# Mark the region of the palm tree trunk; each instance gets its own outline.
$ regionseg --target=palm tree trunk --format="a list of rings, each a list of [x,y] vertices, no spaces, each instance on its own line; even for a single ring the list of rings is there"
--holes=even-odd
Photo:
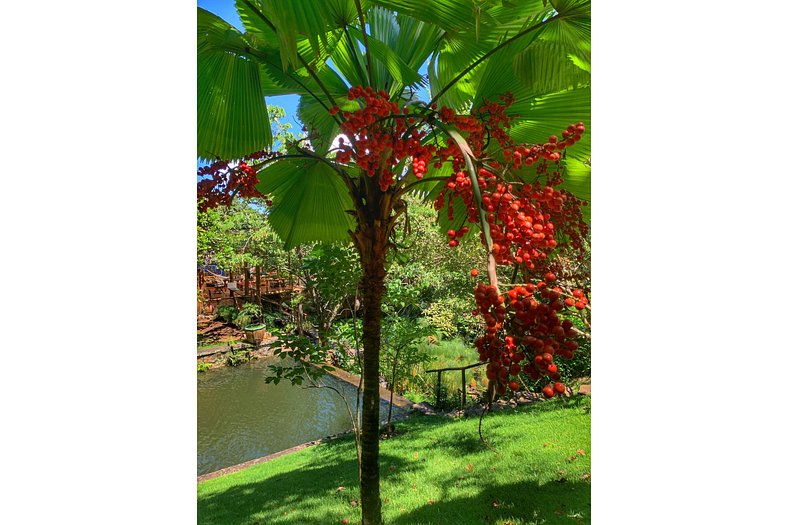
[[[381,323],[381,303],[384,290],[385,258],[381,258],[364,265],[364,274],[362,282],[362,291],[364,303],[363,324],[363,367],[364,377],[362,407],[361,470],[361,478],[360,487],[363,525],[378,525],[382,523],[381,514],[381,504],[379,484],[379,424],[380,420],[379,367]]]
[[[362,525],[382,525],[381,510],[379,460],[380,397],[379,390],[379,374],[381,339],[382,300],[385,290],[385,261],[395,217],[391,217],[391,197],[382,195],[375,186],[366,199],[367,205],[357,209],[357,230],[352,238],[359,253],[362,268],[361,291],[363,302],[362,333],[363,351],[363,377],[360,496],[362,509]]]

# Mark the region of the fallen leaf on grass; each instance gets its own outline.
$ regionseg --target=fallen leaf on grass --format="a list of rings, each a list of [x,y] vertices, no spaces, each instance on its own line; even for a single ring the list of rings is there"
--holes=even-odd
[[[585,473],[579,478],[584,481],[591,479],[591,473]]]
[[[427,502],[428,505],[432,505],[434,504],[434,500],[432,499],[428,499]]]
[[[358,502],[354,500],[350,502],[351,507],[355,507],[354,508],[358,506]]]
[[[500,507],[500,504],[498,500],[493,500],[491,504],[493,508],[497,508]]]
[[[587,455],[583,449],[578,449],[577,451],[578,455],[583,456]]]
[[[341,492],[345,490],[345,487],[341,486],[337,488],[337,492]]]
[[[349,520],[347,519],[342,519],[340,523],[343,524],[349,524]]]
[[[473,465],[469,463],[466,467],[466,471],[469,472],[471,472],[473,469]]]
[[[567,462],[571,462],[577,459],[577,456],[569,456],[571,457],[567,457],[566,460]]]

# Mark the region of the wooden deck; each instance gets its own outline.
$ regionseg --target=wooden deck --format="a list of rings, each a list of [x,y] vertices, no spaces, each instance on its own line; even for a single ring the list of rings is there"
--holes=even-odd
[[[272,273],[266,274],[253,272],[248,269],[240,276],[223,276],[198,270],[197,280],[199,296],[198,307],[198,313],[211,313],[220,305],[231,305],[239,307],[248,302],[254,302],[259,304],[263,302],[274,303],[280,303],[282,299],[295,292],[301,291],[303,288],[291,280]]]

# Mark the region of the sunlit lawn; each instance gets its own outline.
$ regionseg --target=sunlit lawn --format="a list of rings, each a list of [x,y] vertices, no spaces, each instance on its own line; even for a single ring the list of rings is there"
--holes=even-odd
[[[574,398],[568,401],[556,400],[489,414],[484,419],[483,432],[491,447],[482,446],[477,432],[478,418],[454,421],[442,418],[417,415],[397,426],[398,435],[381,443],[381,492],[384,522],[389,525],[452,524],[565,524],[590,523],[590,398]],[[360,522],[359,496],[355,455],[352,439],[343,439],[314,447],[232,474],[198,484],[198,521],[202,524],[284,524],[319,525]]]

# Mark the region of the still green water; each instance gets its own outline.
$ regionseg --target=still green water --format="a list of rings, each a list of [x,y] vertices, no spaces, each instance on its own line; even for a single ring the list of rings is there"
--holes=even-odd
[[[286,449],[299,444],[351,429],[352,425],[344,403],[337,393],[328,389],[302,388],[283,381],[279,385],[265,384],[269,364],[282,362],[277,358],[256,360],[238,367],[219,368],[198,375],[198,475],[207,473]],[[355,408],[355,387],[330,375],[321,380],[344,391],[350,403],[351,408]],[[381,400],[381,416],[387,414],[388,404]],[[400,412],[395,406],[395,414]]]

